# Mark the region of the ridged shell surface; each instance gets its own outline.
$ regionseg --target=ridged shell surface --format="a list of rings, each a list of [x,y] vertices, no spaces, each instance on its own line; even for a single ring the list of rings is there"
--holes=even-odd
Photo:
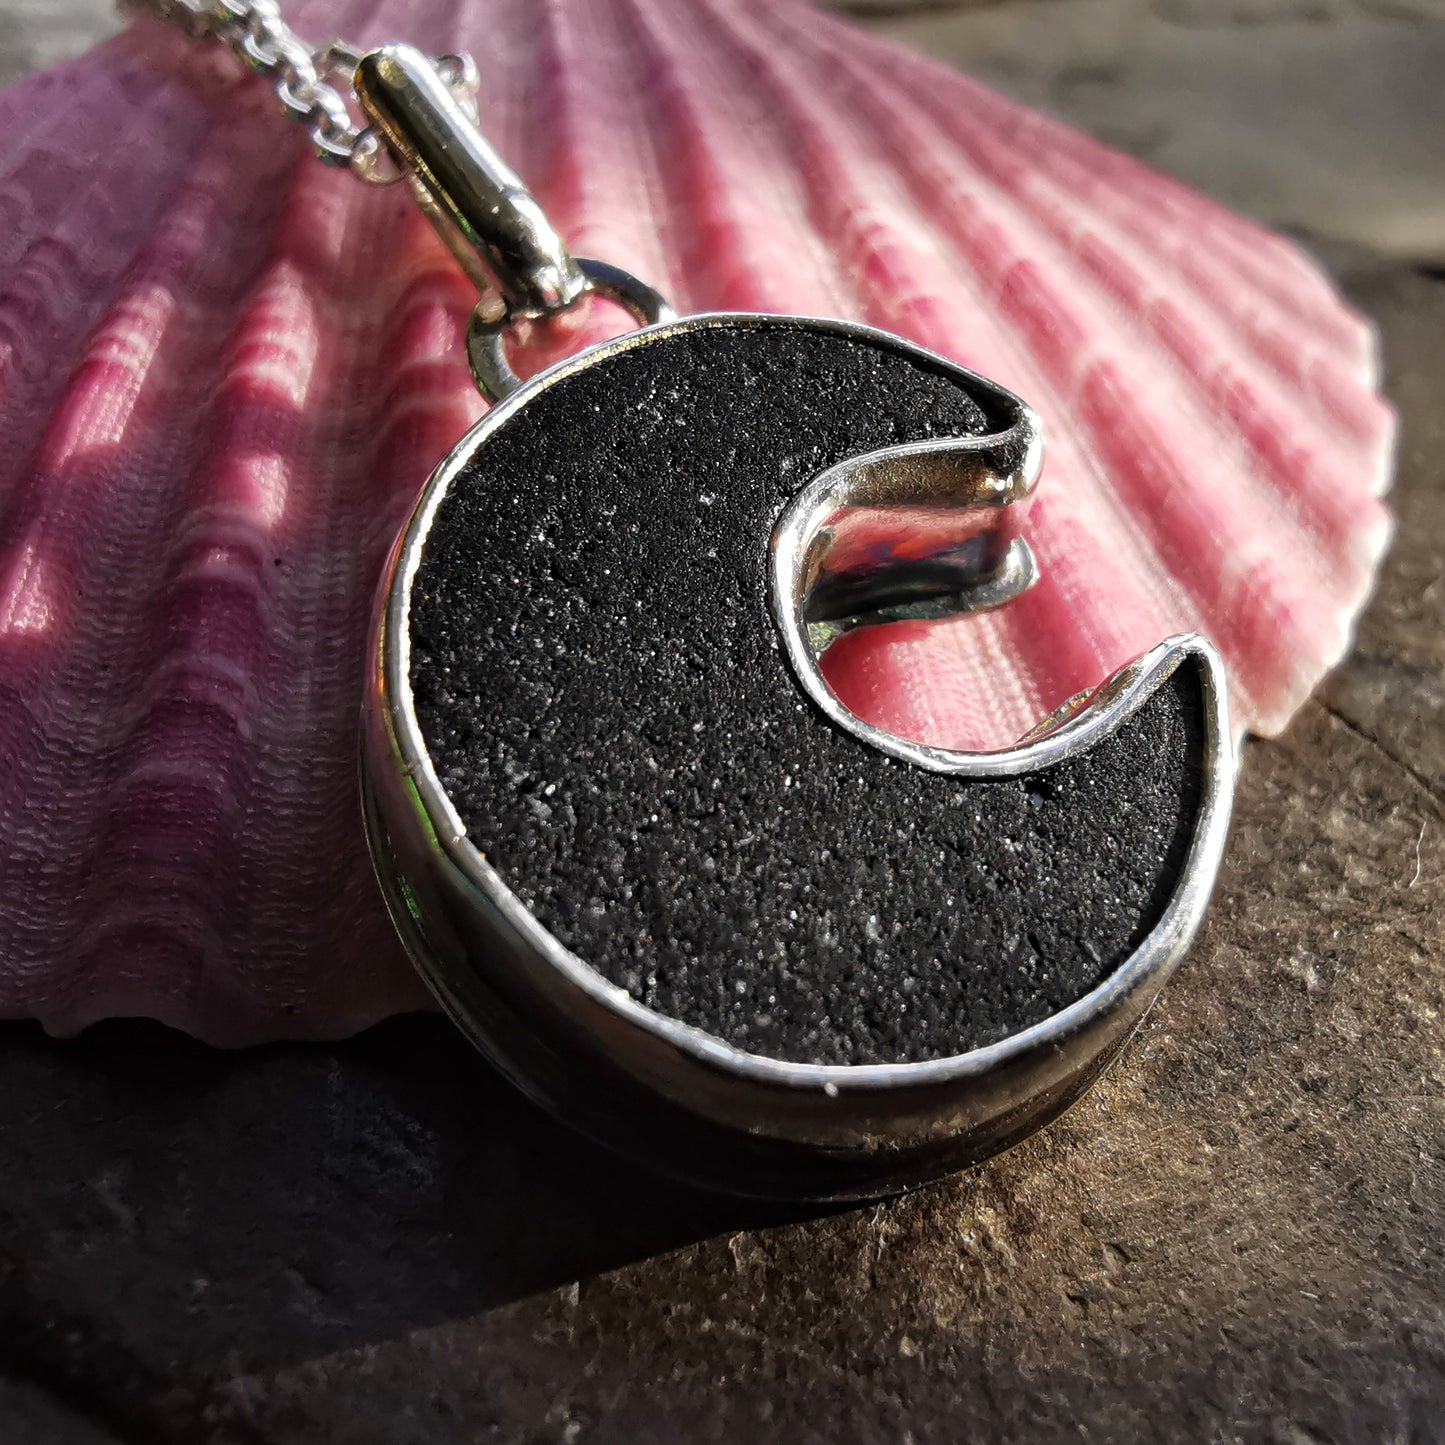
[[[106,1015],[151,1015],[219,1044],[344,1034],[423,1000],[384,914],[366,856],[356,788],[356,737],[371,600],[387,548],[430,470],[481,411],[459,344],[473,296],[400,187],[376,191],[314,162],[262,83],[150,21],[0,97],[0,873],[0,1011],[67,1032]],[[897,732],[953,747],[997,746],[1170,633],[1201,631],[1224,653],[1242,725],[1277,731],[1345,648],[1387,541],[1392,415],[1377,394],[1372,334],[1300,250],[1163,177],[946,69],[798,4],[761,0],[427,0],[349,6],[310,0],[289,12],[302,35],[474,51],[483,65],[482,125],[537,193],[576,252],[625,264],[688,309],[785,311],[858,318],[936,349],[1025,396],[1043,417],[1050,452],[1028,531],[1042,580],[1012,606],[985,616],[851,631],[825,656],[829,681],[854,711]],[[552,351],[585,343],[605,318],[592,314],[546,339]]]

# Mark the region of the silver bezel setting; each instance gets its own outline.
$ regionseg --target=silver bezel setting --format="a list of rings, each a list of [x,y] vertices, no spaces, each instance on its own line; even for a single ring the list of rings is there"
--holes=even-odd
[[[818,1066],[749,1054],[639,1003],[562,945],[537,921],[475,846],[437,777],[417,720],[410,685],[410,603],[412,586],[437,507],[480,447],[532,398],[582,369],[664,335],[716,326],[802,326],[898,349],[996,394],[1002,389],[920,347],[852,321],[709,312],[631,332],[569,358],[532,379],[479,422],[434,472],[394,550],[383,584],[365,712],[364,781],[373,854],[389,904],[420,973],[449,1014],[529,1093],[556,1107],[555,1091],[500,1057],[489,1027],[467,1004],[468,968],[516,972],[519,987],[585,1030],[621,1026],[602,1046],[613,1053],[647,1041],[647,1060],[615,1060],[664,1109],[720,1129],[835,1156],[858,1152],[860,1184],[790,1189],[736,1182],[740,1192],[843,1198],[907,1185],[980,1155],[946,1147],[950,1109],[938,1104],[999,1081],[1007,1086],[995,1112],[1027,1119],[1032,1094],[1038,1094],[1041,1124],[1065,1106],[1046,1096],[1111,1058],[1182,957],[1201,922],[1223,851],[1236,772],[1222,665],[1211,645],[1192,635],[1164,641],[1102,685],[1088,703],[1057,726],[996,754],[969,754],[922,747],[879,732],[846,711],[826,687],[793,602],[797,547],[817,498],[803,493],[780,522],[772,552],[773,603],[786,650],[805,690],[831,720],[895,757],[931,770],[978,777],[1013,776],[1077,756],[1117,729],[1186,658],[1199,661],[1205,710],[1205,753],[1198,823],[1177,888],[1158,923],[1135,953],[1096,989],[1037,1025],[983,1048],[933,1062]],[[427,917],[427,896],[449,899],[446,925]],[[746,1098],[726,1099],[729,1082],[742,1086]],[[1020,402],[1018,426],[1037,427]],[[900,1168],[888,1174],[888,1151],[896,1149]],[[928,1101],[921,1117],[908,1095]]]

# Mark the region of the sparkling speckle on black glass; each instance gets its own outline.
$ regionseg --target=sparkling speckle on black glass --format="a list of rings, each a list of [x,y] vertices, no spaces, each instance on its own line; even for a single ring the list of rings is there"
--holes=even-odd
[[[847,455],[893,443],[984,429],[981,409],[945,375],[895,351],[799,328],[736,328],[690,332],[624,352],[542,393],[487,442],[440,506],[412,593],[412,678],[419,720],[439,775],[477,846],[556,938],[645,1004],[755,1053],[821,1063],[903,1062],[945,1057],[1014,1033],[1080,998],[1136,948],[1169,899],[1197,812],[1200,694],[1195,670],[1183,667],[1127,725],[1083,758],[1024,780],[956,782],[891,760],[819,719],[786,666],[766,604],[766,544],[781,507],[816,473]]]

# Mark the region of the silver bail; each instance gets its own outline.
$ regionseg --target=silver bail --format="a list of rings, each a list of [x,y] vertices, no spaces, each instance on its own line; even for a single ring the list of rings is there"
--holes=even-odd
[[[418,202],[472,281],[482,290],[499,294],[505,318],[539,318],[566,310],[589,288],[588,280],[530,191],[490,144],[427,56],[410,44],[390,43],[361,56],[352,85],[368,120],[407,171]]]

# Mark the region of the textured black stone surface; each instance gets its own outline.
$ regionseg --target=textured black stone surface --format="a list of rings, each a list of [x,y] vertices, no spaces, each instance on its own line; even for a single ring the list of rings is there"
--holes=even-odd
[[[419,718],[440,778],[487,859],[559,940],[646,1004],[756,1053],[827,1063],[899,1062],[947,1056],[1006,1036],[1073,1002],[1125,959],[1156,920],[1173,887],[1198,809],[1200,687],[1193,667],[1177,672],[1125,726],[1087,755],[1036,777],[987,783],[948,779],[890,759],[825,722],[805,698],[780,650],[766,598],[766,542],[783,504],[816,473],[848,455],[896,442],[982,429],[983,413],[950,377],[902,352],[823,333],[782,326],[691,331],[621,353],[540,394],[486,442],[439,508],[412,598],[413,681]]]

